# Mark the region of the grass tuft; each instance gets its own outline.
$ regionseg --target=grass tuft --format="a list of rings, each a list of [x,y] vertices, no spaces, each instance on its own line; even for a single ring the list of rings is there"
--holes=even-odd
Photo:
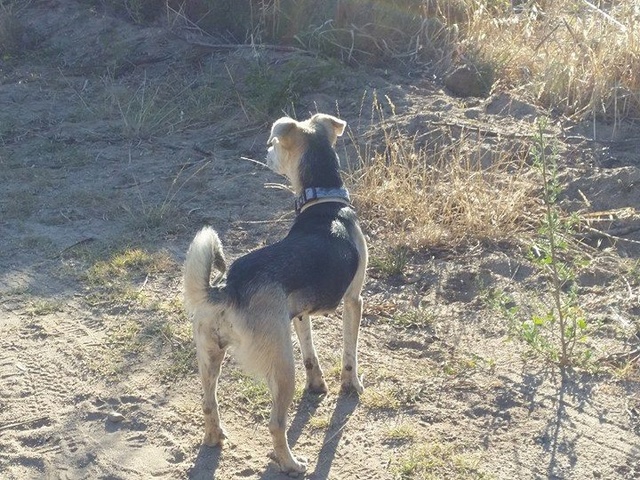
[[[432,480],[445,478],[468,479],[486,479],[491,478],[481,470],[477,456],[465,450],[459,446],[434,442],[414,445],[392,465],[392,470],[396,477],[403,480],[413,479]]]
[[[583,1],[574,0],[565,2],[527,2],[521,14],[515,16],[509,7],[497,10],[474,7],[461,47],[468,52],[473,52],[478,59],[494,66],[502,87],[518,87],[530,94],[532,100],[576,119],[599,117],[611,120],[637,115],[640,111],[640,36],[640,13],[634,0],[610,3],[598,8],[588,8]]]
[[[371,410],[396,410],[400,405],[398,388],[390,384],[383,383],[373,388],[366,389],[360,396],[360,401],[362,405]]]
[[[387,120],[383,102],[374,101],[372,115],[382,127],[381,148],[374,150],[370,143],[358,151],[358,167],[351,173],[350,180],[359,211],[369,229],[385,240],[395,254],[386,261],[374,261],[372,265],[395,272],[404,266],[402,248],[444,248],[451,249],[478,242],[514,241],[528,229],[529,212],[537,207],[533,194],[538,187],[526,164],[526,157],[515,155],[510,148],[498,149],[489,158],[481,148],[481,143],[471,137],[464,136],[448,145],[422,144],[414,137],[408,137],[394,120],[395,108],[387,98],[392,112],[391,119]]]
[[[383,434],[383,438],[386,442],[399,443],[404,443],[413,442],[417,436],[416,427],[411,423],[407,422],[403,422],[395,425],[386,430]]]

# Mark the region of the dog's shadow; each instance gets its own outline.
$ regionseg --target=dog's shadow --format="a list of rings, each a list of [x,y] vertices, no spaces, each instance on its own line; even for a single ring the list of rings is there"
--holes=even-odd
[[[317,456],[317,462],[314,471],[309,474],[309,478],[320,479],[327,479],[341,439],[347,424],[351,416],[359,404],[359,396],[355,394],[342,394],[338,399],[330,421],[329,427],[324,437],[322,447]]]
[[[359,404],[359,397],[354,394],[341,394],[338,398],[319,452],[314,470],[310,464],[304,478],[309,479],[327,479],[337,452],[338,447],[346,426],[352,414]],[[295,446],[308,422],[322,402],[326,399],[326,395],[311,395],[306,393],[299,405],[288,432],[289,443],[293,451],[297,453]],[[260,477],[261,480],[266,480],[286,478],[273,462],[263,473]]]
[[[338,398],[323,441],[320,451],[317,455],[317,462],[314,470],[311,470],[312,464],[303,478],[308,479],[327,479],[345,428],[352,414],[359,404],[359,397],[355,395],[341,394]],[[294,447],[301,435],[303,430],[322,402],[326,399],[326,395],[312,395],[305,393],[297,409],[288,431],[289,444]],[[189,480],[210,480],[215,477],[223,451],[219,448],[213,448],[201,445],[193,465],[188,474]],[[260,480],[266,480],[288,478],[280,470],[276,464],[272,462],[263,472],[260,476]],[[296,449],[292,448],[295,454]]]
[[[189,469],[188,476],[189,480],[210,480],[215,477],[215,473],[219,465],[222,451],[218,446],[214,448],[203,445],[201,445],[193,466]]]

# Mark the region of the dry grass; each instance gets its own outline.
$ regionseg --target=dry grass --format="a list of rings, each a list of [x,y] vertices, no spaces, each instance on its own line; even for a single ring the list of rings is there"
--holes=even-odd
[[[603,2],[590,2],[603,5],[601,10],[582,0],[575,0],[567,2],[528,2],[531,6],[517,16],[508,9],[498,12],[485,8],[474,8],[462,42],[467,54],[494,66],[499,84],[493,88],[518,88],[540,103],[561,113],[579,119],[592,116],[613,119],[639,115],[640,110],[640,9],[636,1],[624,0],[607,7]]]
[[[542,0],[519,2],[517,7],[504,0],[404,0],[393,2],[378,0],[347,0],[322,4],[309,0],[269,2],[223,2],[218,4],[201,0],[190,2],[177,9],[164,9],[164,0],[103,0],[127,12],[134,20],[147,16],[147,11],[180,14],[187,21],[214,35],[230,34],[234,41],[257,43],[262,41],[299,46],[347,62],[410,68],[426,65],[440,76],[461,64],[471,65],[481,71],[489,71],[494,79],[493,90],[518,89],[531,99],[564,115],[579,119],[594,117],[619,120],[640,115],[640,10],[635,0],[604,2],[597,0],[572,0],[565,2]],[[7,30],[10,41],[15,43],[17,36]]]
[[[442,73],[459,64],[473,64],[477,69],[491,69],[496,80],[492,89],[519,89],[533,100],[564,115],[580,119],[595,117],[618,120],[640,115],[640,8],[635,0],[612,2],[577,0],[565,2],[536,1],[524,2],[519,10],[506,1],[450,0],[406,0],[401,2],[345,2],[348,17],[342,26],[337,18],[310,32],[308,46],[319,49],[330,45],[328,51],[345,60],[352,60],[354,56],[372,63],[394,60],[404,64],[415,63],[426,64]]]
[[[398,479],[411,479],[432,480],[445,478],[468,479],[488,479],[493,477],[483,472],[480,466],[480,455],[474,451],[469,451],[461,446],[449,443],[445,444],[437,442],[425,442],[425,443],[413,446],[399,458],[393,458],[392,469]]]
[[[405,136],[393,119],[387,120],[380,105],[376,103],[373,114],[379,115],[383,133],[382,148],[370,152],[368,147],[358,153],[359,167],[352,173],[350,180],[359,211],[371,232],[385,239],[390,247],[445,247],[449,249],[471,243],[515,240],[527,230],[531,211],[536,208],[534,196],[537,186],[523,158],[511,153],[509,148],[496,148],[493,154],[485,152],[479,141],[464,136],[448,145],[441,146],[417,143],[415,138]]]

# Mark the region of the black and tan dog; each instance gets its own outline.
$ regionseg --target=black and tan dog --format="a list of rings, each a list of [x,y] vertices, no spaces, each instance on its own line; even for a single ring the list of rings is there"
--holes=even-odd
[[[341,380],[343,389],[362,392],[363,386],[357,375],[357,341],[362,309],[361,293],[367,261],[367,246],[339,172],[339,161],[334,148],[337,137],[343,134],[346,123],[330,115],[317,114],[302,123],[286,117],[275,122],[271,130],[267,160],[268,167],[289,178],[297,195],[296,206],[297,216],[287,236],[279,242],[254,251],[236,260],[229,269],[225,284],[220,283],[226,267],[220,239],[212,228],[206,227],[197,234],[188,251],[184,271],[185,307],[192,319],[200,374],[204,389],[205,445],[221,444],[226,436],[220,424],[216,391],[221,365],[227,348],[231,347],[239,363],[250,372],[266,379],[273,401],[269,428],[272,435],[276,459],[283,471],[304,472],[307,466],[292,455],[287,442],[287,411],[294,394],[294,362],[290,326],[293,321],[299,340],[307,374],[307,390],[314,392],[326,392],[327,388],[312,339],[310,315],[333,312],[344,299],[343,329],[344,339]],[[209,283],[212,267],[219,272],[212,287]]]

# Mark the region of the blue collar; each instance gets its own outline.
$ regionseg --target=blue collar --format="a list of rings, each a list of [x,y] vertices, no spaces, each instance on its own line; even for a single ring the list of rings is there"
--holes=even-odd
[[[344,203],[350,206],[350,197],[347,189],[343,188],[320,188],[313,187],[304,189],[302,193],[295,199],[295,210],[297,214],[300,214],[304,207],[316,201],[321,200],[326,202],[334,200],[337,202]]]

